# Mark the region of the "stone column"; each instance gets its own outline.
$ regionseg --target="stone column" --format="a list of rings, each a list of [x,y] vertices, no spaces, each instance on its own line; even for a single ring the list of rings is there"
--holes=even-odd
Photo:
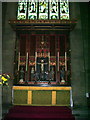
[[[0,74],[2,74],[2,19],[0,19]],[[2,86],[0,84],[0,120],[2,119]],[[2,18],[2,2],[0,2],[0,18]]]

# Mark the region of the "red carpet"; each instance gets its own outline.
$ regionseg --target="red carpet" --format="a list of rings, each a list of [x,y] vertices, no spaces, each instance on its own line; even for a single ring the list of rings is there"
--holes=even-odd
[[[9,111],[7,115],[5,116],[4,120],[34,120],[32,119],[37,120],[37,119],[40,120],[52,119],[57,120],[75,120],[75,118],[72,114],[72,112],[70,108],[63,106],[65,107],[61,106],[13,106]]]

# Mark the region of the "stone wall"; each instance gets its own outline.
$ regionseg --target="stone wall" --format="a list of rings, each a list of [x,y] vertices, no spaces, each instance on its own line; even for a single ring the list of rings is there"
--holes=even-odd
[[[0,74],[2,74],[2,27],[0,27]],[[0,84],[0,120],[1,120],[2,116],[2,86]],[[2,18],[2,2],[0,2],[0,18]],[[0,19],[0,26],[2,26],[2,19]]]
[[[13,18],[14,20],[16,17],[16,3],[12,2],[13,3],[9,2],[3,2],[2,5],[2,54],[3,52],[2,57],[2,73],[10,74],[11,78],[11,80],[9,82],[9,87],[7,86],[3,86],[2,91],[2,96],[3,100],[2,98],[3,110],[3,114],[7,112],[9,105],[11,105],[12,101],[12,92],[13,78],[14,62],[14,51],[15,45],[16,35],[14,30],[13,32],[13,30],[9,24],[9,20]]]
[[[72,1],[71,6],[71,17],[72,19],[75,18],[77,19],[77,23],[74,30],[70,33],[71,49],[71,58],[72,74],[72,84],[73,96],[74,106],[87,106],[86,92],[88,92],[88,79],[87,75],[88,63],[88,58],[87,54],[88,50],[88,32],[87,28],[88,22],[87,24],[88,19],[87,18],[88,14],[86,13],[88,13],[87,9],[88,5],[87,3],[73,3]]]

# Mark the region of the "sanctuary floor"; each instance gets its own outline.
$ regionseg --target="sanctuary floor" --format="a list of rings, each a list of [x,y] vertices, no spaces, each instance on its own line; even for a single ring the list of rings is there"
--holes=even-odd
[[[84,107],[72,107],[71,110],[72,108],[72,113],[75,117],[75,120],[90,120],[90,108]],[[3,113],[3,118],[5,118],[4,117],[8,112],[9,108],[13,105],[7,104],[6,106],[4,103],[2,111]],[[2,120],[3,120],[3,119],[2,119]]]

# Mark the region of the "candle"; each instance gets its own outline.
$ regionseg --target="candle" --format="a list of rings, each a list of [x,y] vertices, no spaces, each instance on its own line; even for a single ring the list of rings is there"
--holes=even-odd
[[[50,70],[50,52],[48,52],[49,64],[49,72]]]
[[[58,58],[57,63],[58,67],[58,72],[59,70],[59,52],[57,53],[58,55],[57,54]]]
[[[19,72],[20,60],[20,53],[19,51],[18,58],[18,70]]]
[[[35,52],[35,72],[37,68],[36,68],[37,56],[37,52]]]
[[[27,51],[26,58],[26,70],[27,72],[28,64],[28,53]]]
[[[65,51],[65,71],[67,71],[67,53]]]

